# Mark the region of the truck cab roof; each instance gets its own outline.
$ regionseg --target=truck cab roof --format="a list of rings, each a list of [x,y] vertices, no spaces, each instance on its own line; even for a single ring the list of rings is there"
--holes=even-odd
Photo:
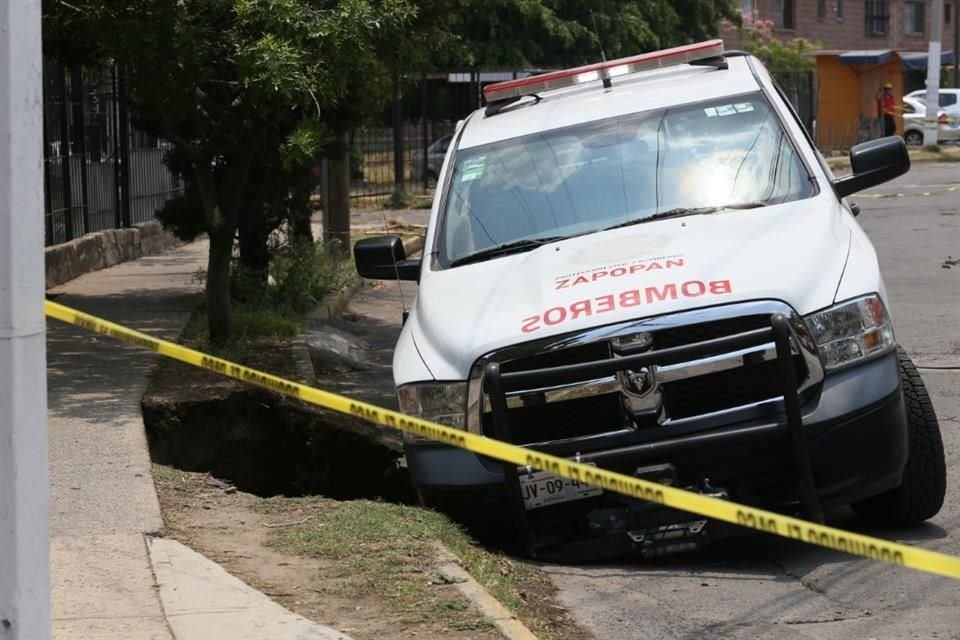
[[[604,89],[599,79],[585,84],[535,93],[537,97],[528,97],[492,115],[488,115],[482,110],[475,113],[465,126],[457,148],[469,148],[548,130],[632,113],[759,91],[760,87],[745,57],[728,57],[726,68],[685,64],[611,78],[611,89]]]

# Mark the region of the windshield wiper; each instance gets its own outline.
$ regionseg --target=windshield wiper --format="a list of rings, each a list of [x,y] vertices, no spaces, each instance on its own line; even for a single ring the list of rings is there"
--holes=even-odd
[[[659,219],[702,214],[708,214],[720,211],[739,209],[748,209],[766,206],[767,202],[757,201],[751,201],[749,202],[737,203],[720,206],[694,207],[681,207],[655,213],[649,216],[634,219],[607,227],[603,230],[615,229],[640,224]]]
[[[549,243],[554,242],[568,238],[570,236],[552,236],[548,237],[525,239],[519,240],[484,249],[453,261],[450,264],[451,267],[459,266],[465,264],[486,260],[493,257],[526,251]]]

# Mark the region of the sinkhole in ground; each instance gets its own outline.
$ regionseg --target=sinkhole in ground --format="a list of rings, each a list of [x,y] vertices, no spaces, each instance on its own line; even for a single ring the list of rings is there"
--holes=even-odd
[[[188,471],[207,472],[217,478],[228,481],[242,491],[264,497],[321,495],[336,499],[379,499],[412,504],[415,498],[405,470],[399,464],[401,453],[397,437],[358,419],[310,406],[258,389],[249,389],[210,399],[177,400],[145,397],[142,408],[151,457],[154,462]]]

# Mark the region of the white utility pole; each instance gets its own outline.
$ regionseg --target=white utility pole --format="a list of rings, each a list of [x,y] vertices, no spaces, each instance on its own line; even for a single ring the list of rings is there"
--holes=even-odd
[[[44,251],[42,147],[42,69],[40,0],[0,0],[0,640],[45,640],[51,636],[49,561],[48,480],[44,292]]]
[[[928,53],[928,64],[926,84],[926,116],[924,126],[924,146],[936,145],[938,140],[938,129],[937,116],[939,109],[939,98],[942,30],[943,26],[943,0],[933,0],[932,4],[931,27],[931,32]]]

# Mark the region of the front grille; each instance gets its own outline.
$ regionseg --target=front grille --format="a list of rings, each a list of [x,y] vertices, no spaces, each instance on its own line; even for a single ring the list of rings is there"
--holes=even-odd
[[[619,393],[601,395],[545,404],[517,407],[509,410],[510,430],[515,444],[525,444],[586,436],[623,428],[627,420],[622,408]],[[549,351],[500,363],[501,371],[507,373],[555,367],[611,358],[610,342],[600,341],[582,345]],[[483,414],[483,433],[494,435],[491,414]]]
[[[656,349],[664,349],[728,336],[770,326],[770,315],[748,315],[662,329],[654,332]]]
[[[526,405],[508,409],[509,429],[512,440],[520,445],[589,436],[631,428],[669,428],[669,422],[746,406],[783,396],[782,381],[777,360],[765,361],[757,357],[747,364],[723,371],[696,375],[696,368],[691,370],[692,377],[661,382],[654,394],[660,393],[663,407],[658,419],[656,397],[644,396],[645,400],[626,402],[616,382],[617,391],[611,393],[609,383],[599,395],[569,399],[553,398],[552,402],[542,393],[534,389],[524,398]],[[645,331],[653,334],[653,350],[661,350],[726,337],[770,326],[772,313],[792,313],[781,303],[746,303],[740,307],[745,313],[738,315],[736,305],[718,308],[717,313],[729,316],[704,318],[704,311],[682,313],[675,316],[655,318],[646,323],[626,323],[621,331],[625,335]],[[619,332],[606,330],[605,339],[584,343],[585,335],[568,336],[564,342],[582,341],[574,347],[564,347],[554,339],[543,343],[539,353],[527,351],[537,345],[527,345],[487,356],[500,362],[501,372],[508,373],[549,368],[609,359],[614,356],[610,338]],[[822,379],[822,372],[808,370],[807,359],[802,353],[792,357],[797,379],[802,388]],[[482,413],[480,426],[486,435],[495,435],[489,406],[486,402],[486,412]],[[636,419],[626,408],[632,405],[638,413]]]
[[[782,395],[782,383],[778,361],[767,361],[747,365],[739,368],[676,381],[663,385],[664,398],[667,414],[671,419],[681,419],[759,402]],[[801,358],[796,356],[794,361],[797,376],[800,380],[804,373],[804,367]]]
[[[606,341],[600,341],[581,345],[555,350],[512,360],[501,363],[501,372],[507,373],[554,367],[606,359],[611,357],[610,343]]]
[[[751,363],[739,368],[668,383],[662,386],[667,414],[671,419],[682,419],[759,402],[782,395],[782,383],[778,363],[773,361]],[[723,337],[769,326],[771,316],[758,314],[741,316],[669,328],[654,332],[655,348],[664,349]],[[800,355],[794,357],[795,372],[798,380],[802,379],[806,372]]]
[[[588,436],[621,429],[626,427],[628,419],[623,410],[618,393],[608,394],[546,404],[513,408],[509,412],[509,425],[513,442],[517,444],[527,444]],[[483,415],[483,429],[486,434],[495,436],[492,421],[492,415],[488,413]]]

